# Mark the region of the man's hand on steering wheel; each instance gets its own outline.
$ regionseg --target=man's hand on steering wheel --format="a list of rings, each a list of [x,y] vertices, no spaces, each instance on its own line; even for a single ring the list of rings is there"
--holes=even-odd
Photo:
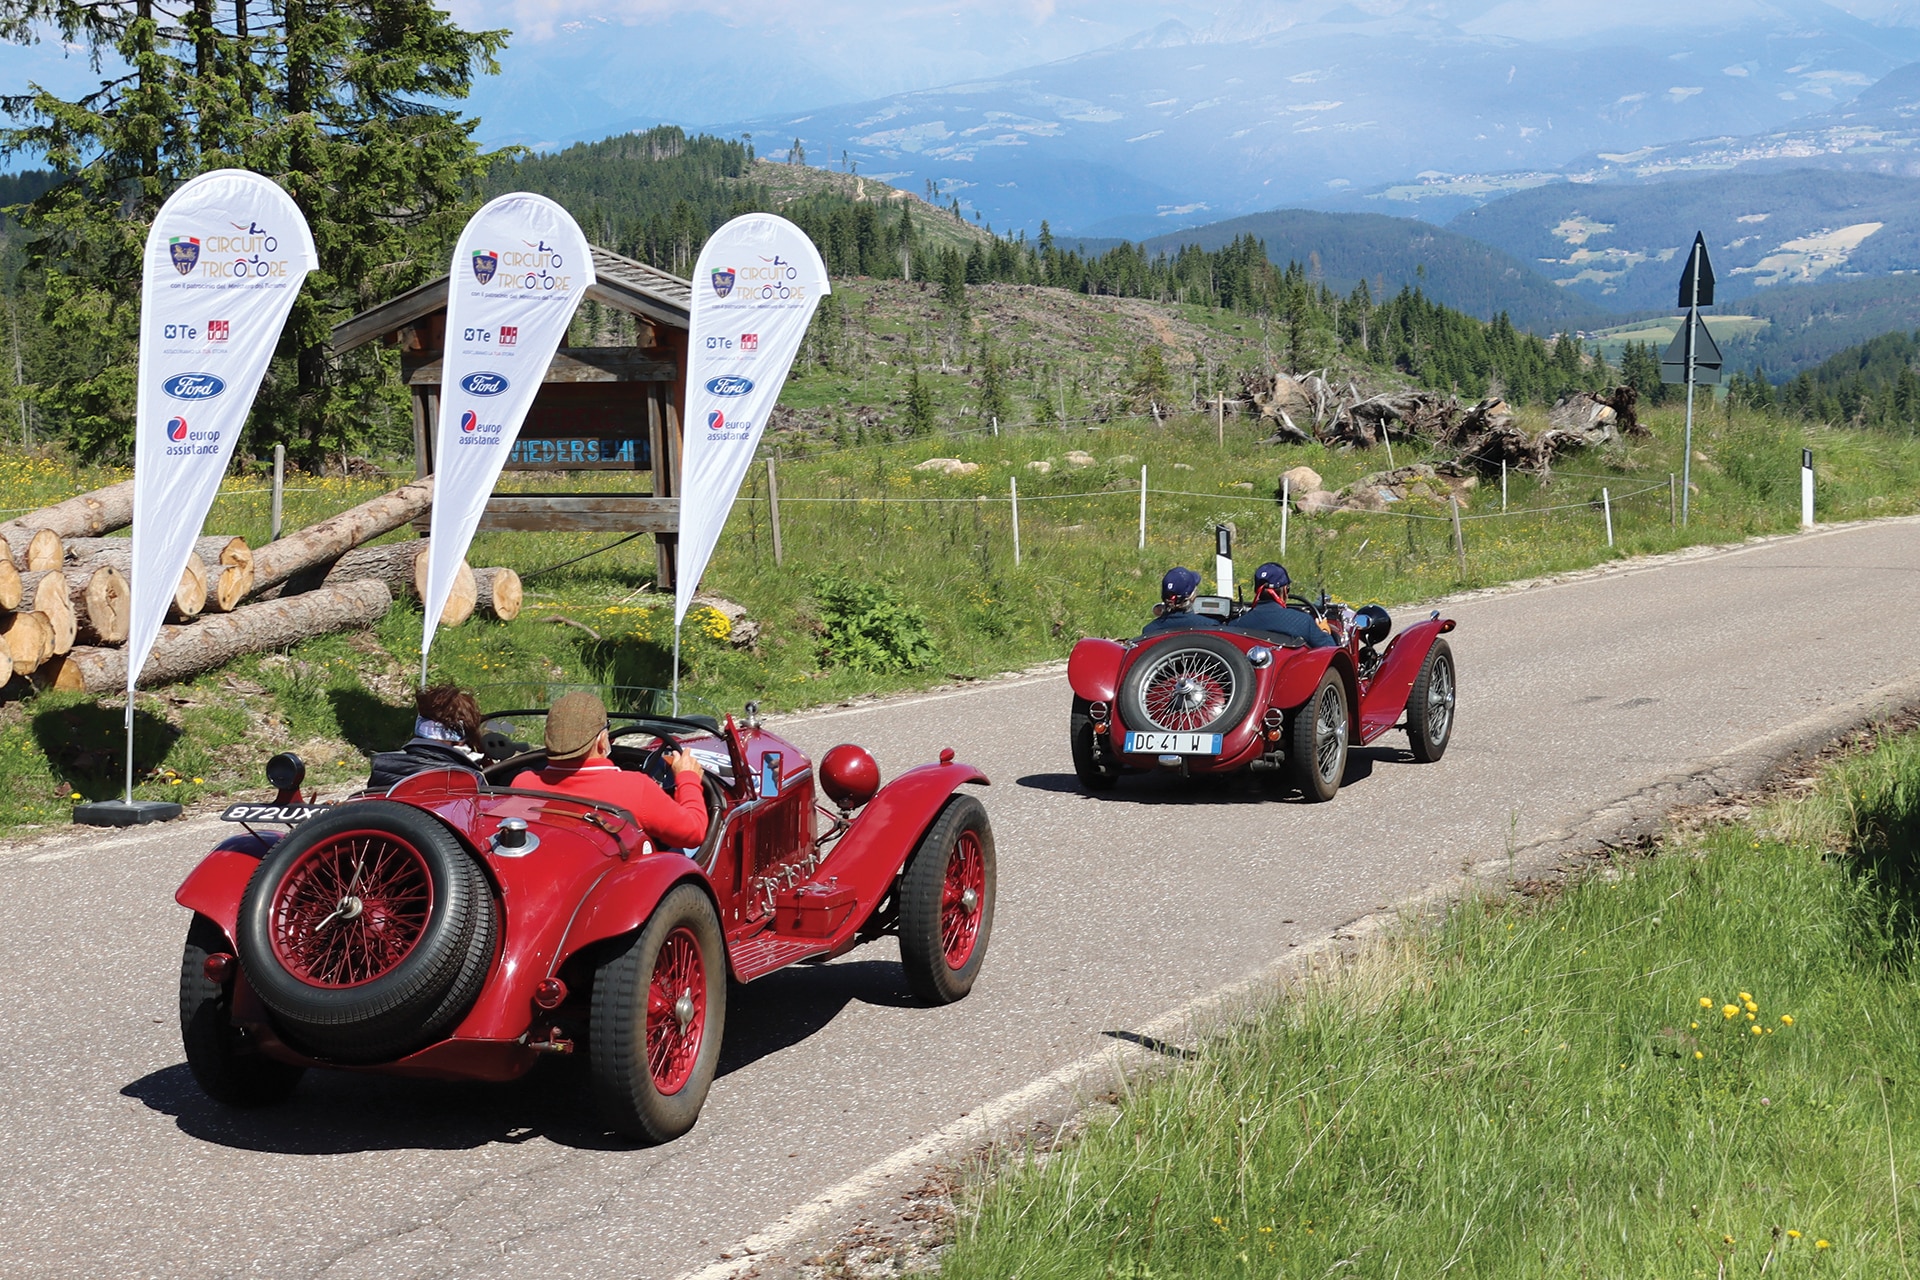
[[[659,757],[672,771],[677,779],[682,776],[691,775],[697,779],[704,771],[704,767],[695,755],[670,738],[664,738]]]

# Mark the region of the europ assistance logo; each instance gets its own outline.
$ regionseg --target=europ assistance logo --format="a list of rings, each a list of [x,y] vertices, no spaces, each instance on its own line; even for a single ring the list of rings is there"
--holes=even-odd
[[[714,409],[707,413],[706,421],[709,433],[708,440],[715,442],[726,442],[745,441],[751,437],[751,422],[728,419],[722,410]]]
[[[164,455],[170,457],[180,457],[215,454],[219,452],[219,432],[193,430],[185,416],[175,415],[168,419],[164,428],[167,443],[164,449]]]
[[[498,422],[484,422],[476,411],[466,410],[461,413],[458,420],[459,434],[456,438],[458,445],[482,444],[498,444],[501,438],[502,424]]]

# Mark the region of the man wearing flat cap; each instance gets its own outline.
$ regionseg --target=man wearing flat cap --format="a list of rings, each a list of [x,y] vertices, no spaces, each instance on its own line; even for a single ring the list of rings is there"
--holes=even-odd
[[[677,750],[663,757],[675,775],[675,790],[671,797],[646,774],[622,769],[612,761],[607,711],[599,696],[589,692],[571,692],[555,700],[546,717],[545,742],[549,762],[543,770],[522,772],[511,783],[516,788],[551,791],[618,806],[630,811],[657,846],[688,849],[699,847],[706,835],[709,821],[702,785],[702,765],[689,751]]]

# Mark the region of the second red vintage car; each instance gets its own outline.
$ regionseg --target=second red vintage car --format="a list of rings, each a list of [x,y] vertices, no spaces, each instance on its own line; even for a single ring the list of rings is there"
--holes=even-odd
[[[494,717],[497,762],[479,771],[436,769],[326,808],[302,802],[300,762],[288,755],[269,763],[276,803],[234,806],[224,815],[249,829],[217,845],[179,887],[177,901],[192,912],[180,978],[181,1025],[188,1066],[206,1093],[233,1106],[265,1105],[287,1098],[307,1068],[327,1067],[454,1080],[504,1081],[522,1075],[544,1056],[583,1052],[605,1123],[630,1137],[665,1142],[693,1126],[719,1062],[729,977],[743,983],[798,962],[831,958],[880,935],[896,934],[909,987],[936,1005],[964,998],[978,976],[993,929],[996,846],[984,807],[961,787],[989,780],[948,751],[886,784],[864,748],[839,745],[815,769],[797,747],[756,724],[636,714],[612,716],[615,763],[671,781],[660,754],[677,743],[705,758],[709,833],[699,849],[659,848],[621,807],[507,784],[546,757],[513,739],[544,713],[534,709]]]
[[[1130,641],[1084,638],[1072,650],[1068,672],[1073,698],[1068,731],[1075,773],[1088,791],[1107,790],[1125,773],[1176,770],[1185,775],[1215,775],[1247,769],[1280,771],[1311,801],[1331,800],[1340,787],[1351,745],[1371,742],[1397,727],[1405,727],[1416,761],[1438,761],[1451,739],[1456,697],[1456,670],[1446,635],[1456,624],[1436,613],[1406,628],[1380,651],[1392,625],[1386,609],[1374,604],[1354,612],[1329,601],[1290,596],[1287,604],[1324,626],[1338,643],[1333,647],[1307,647],[1301,639],[1249,630],[1234,625],[1243,610],[1226,596],[1200,596],[1192,608],[1218,625],[1163,633]]]

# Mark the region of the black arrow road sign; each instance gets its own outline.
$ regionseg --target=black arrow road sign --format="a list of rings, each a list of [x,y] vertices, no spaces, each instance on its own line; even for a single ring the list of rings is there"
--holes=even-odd
[[[1696,239],[1687,259],[1687,264],[1680,282],[1677,305],[1683,308],[1697,306],[1712,306],[1714,299],[1714,276],[1703,235],[1697,232]]]
[[[1690,314],[1689,318],[1694,324],[1695,343],[1693,381],[1699,385],[1717,385],[1721,380],[1722,356],[1704,321]],[[1685,321],[1661,357],[1662,382],[1683,385],[1687,380],[1687,324]]]

